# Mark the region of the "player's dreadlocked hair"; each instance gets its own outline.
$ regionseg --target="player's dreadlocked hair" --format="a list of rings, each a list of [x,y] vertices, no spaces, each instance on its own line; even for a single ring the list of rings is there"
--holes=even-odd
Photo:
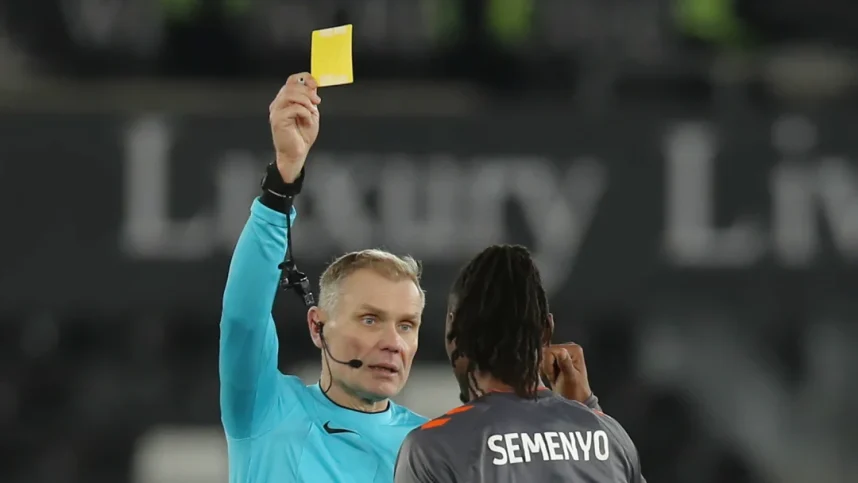
[[[540,381],[543,337],[548,324],[548,303],[539,272],[526,248],[521,246],[495,245],[486,249],[464,267],[452,288],[452,296],[456,299],[448,341],[456,340],[456,352],[453,359],[463,356],[469,359],[468,375],[472,389],[478,394],[482,393],[475,380],[474,370],[485,371],[512,388],[519,397],[535,398]]]

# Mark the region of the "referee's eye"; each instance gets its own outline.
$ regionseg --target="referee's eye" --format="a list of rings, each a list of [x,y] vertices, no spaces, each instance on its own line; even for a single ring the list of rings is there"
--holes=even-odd
[[[363,324],[368,326],[373,325],[376,321],[377,320],[373,317],[365,317],[361,320]]]

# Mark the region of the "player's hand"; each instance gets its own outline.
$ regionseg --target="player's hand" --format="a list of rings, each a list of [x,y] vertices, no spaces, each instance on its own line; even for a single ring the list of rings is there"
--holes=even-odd
[[[285,183],[292,183],[299,177],[307,156],[319,133],[319,115],[318,104],[322,101],[317,92],[317,82],[308,72],[291,75],[269,107],[269,119],[276,156],[277,167]]]
[[[553,344],[543,349],[543,373],[549,380],[555,393],[568,399],[584,403],[592,394],[589,384],[583,350],[579,345],[571,343]]]

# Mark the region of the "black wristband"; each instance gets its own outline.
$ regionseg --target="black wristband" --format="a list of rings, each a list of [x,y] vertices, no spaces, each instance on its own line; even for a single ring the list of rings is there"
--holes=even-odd
[[[293,196],[282,197],[266,190],[262,194],[259,199],[262,204],[268,208],[285,215],[289,215],[293,206]]]
[[[285,183],[283,180],[275,163],[271,163],[266,167],[266,171],[261,183],[262,193],[260,197],[260,202],[265,206],[273,210],[287,215],[290,214],[293,204],[293,198],[301,192],[305,173],[303,168],[298,178],[292,183]]]

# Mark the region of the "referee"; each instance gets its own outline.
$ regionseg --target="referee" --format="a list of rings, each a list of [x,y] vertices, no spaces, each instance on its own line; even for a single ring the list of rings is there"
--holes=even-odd
[[[537,268],[524,246],[491,246],[472,260],[460,274],[450,294],[446,333],[447,349],[465,404],[411,432],[399,452],[394,483],[539,482],[576,481],[594,483],[644,483],[636,449],[626,432],[615,420],[596,409],[557,396],[542,386],[540,372],[546,374],[555,387],[568,384],[568,377],[576,375],[574,358],[583,363],[580,347],[545,347],[553,332],[553,322]]]
[[[424,303],[417,262],[409,257],[400,257],[381,250],[364,250],[343,255],[326,268],[321,277],[317,306],[305,277],[297,269],[289,246],[295,213],[291,199],[300,193],[305,159],[319,132],[319,99],[314,79],[307,73],[291,75],[270,106],[270,122],[277,160],[268,167],[261,195],[253,203],[249,218],[235,247],[223,300],[219,362],[221,415],[228,446],[230,483],[391,483],[396,455],[407,434],[427,420],[390,400],[406,383],[417,347]],[[271,311],[278,284],[297,290],[308,307],[306,322],[311,342],[320,350],[322,369],[318,384],[304,385],[296,376],[283,375],[276,369],[279,347]],[[589,393],[584,376],[558,387],[565,397],[586,401]]]

